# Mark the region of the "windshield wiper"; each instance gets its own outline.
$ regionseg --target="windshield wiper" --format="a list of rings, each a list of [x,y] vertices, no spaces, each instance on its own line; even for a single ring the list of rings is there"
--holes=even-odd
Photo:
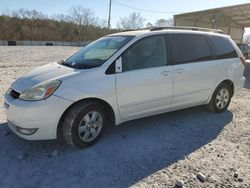
[[[75,68],[80,69],[89,69],[101,66],[103,64],[104,60],[100,59],[86,59],[81,62],[79,62],[75,64]]]

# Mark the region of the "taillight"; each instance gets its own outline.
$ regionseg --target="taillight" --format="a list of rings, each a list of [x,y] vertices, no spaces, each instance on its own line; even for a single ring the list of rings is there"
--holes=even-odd
[[[240,57],[241,63],[245,66],[246,65],[246,61],[244,57]]]

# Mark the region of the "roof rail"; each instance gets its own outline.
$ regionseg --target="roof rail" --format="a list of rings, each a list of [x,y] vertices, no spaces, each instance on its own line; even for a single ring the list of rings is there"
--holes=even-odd
[[[151,31],[155,31],[169,29],[183,30],[187,30],[200,31],[211,32],[223,34],[227,34],[224,31],[220,30],[207,28],[197,27],[193,27],[179,26],[176,26],[172,27],[155,27],[149,30]]]

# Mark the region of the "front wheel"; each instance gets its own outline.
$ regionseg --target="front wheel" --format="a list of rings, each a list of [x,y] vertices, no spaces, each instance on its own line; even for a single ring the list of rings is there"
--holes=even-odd
[[[232,93],[230,86],[228,84],[222,83],[216,89],[213,94],[209,104],[207,106],[208,110],[213,112],[217,112],[219,113],[225,111],[228,107],[231,101]]]
[[[105,128],[106,122],[106,116],[103,107],[97,103],[84,101],[76,104],[72,107],[66,115],[63,124],[63,135],[66,142],[70,144],[79,148],[82,148],[90,146],[96,143],[101,136]]]

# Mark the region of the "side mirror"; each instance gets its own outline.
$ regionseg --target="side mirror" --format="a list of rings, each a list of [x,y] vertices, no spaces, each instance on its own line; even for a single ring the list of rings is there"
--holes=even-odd
[[[115,62],[115,67],[116,73],[121,73],[122,71],[122,57],[119,57]]]

